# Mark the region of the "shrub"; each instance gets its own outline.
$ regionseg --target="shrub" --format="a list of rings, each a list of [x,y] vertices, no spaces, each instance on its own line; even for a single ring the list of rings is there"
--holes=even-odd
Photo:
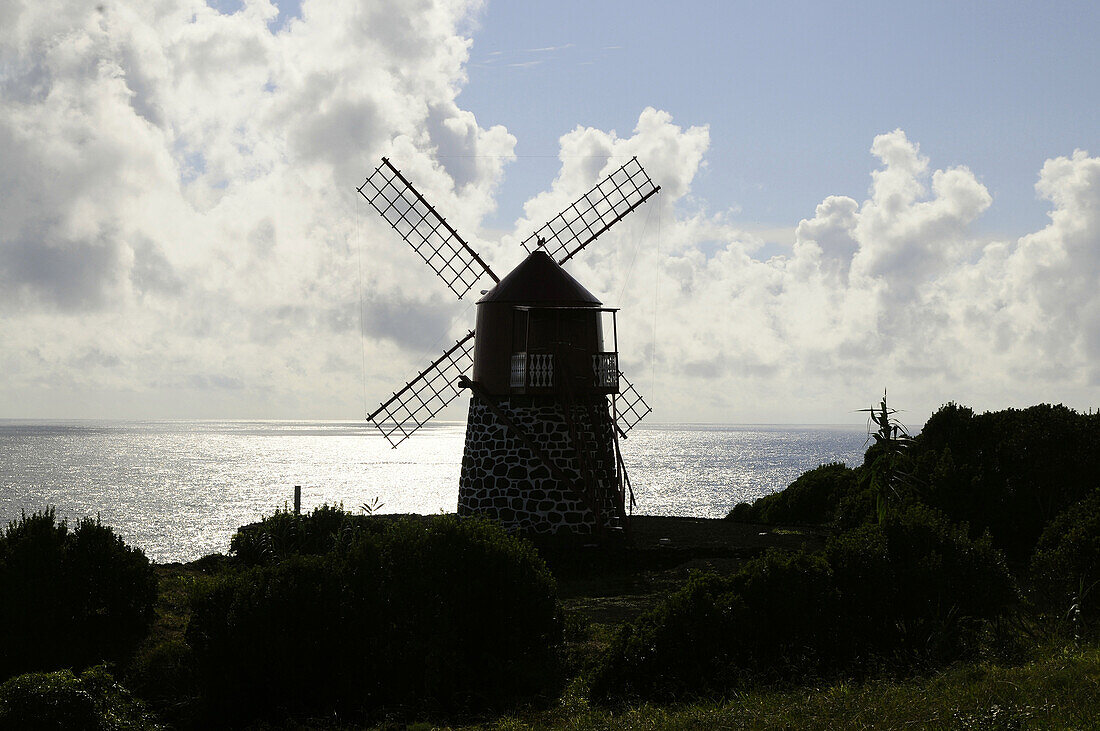
[[[696,576],[675,594],[635,622],[624,626],[597,663],[590,688],[596,699],[676,699],[746,684],[860,672],[904,658],[917,667],[947,662],[974,650],[984,624],[1004,614],[1018,597],[1003,557],[986,539],[971,541],[964,528],[951,526],[940,515],[919,506],[886,515],[881,524],[867,524],[830,541],[825,554],[771,552],[748,563],[733,577]]]
[[[311,710],[331,713],[342,698],[361,684],[369,686],[369,678],[359,677],[355,671],[368,657],[362,634],[374,632],[378,619],[370,617],[367,605],[371,596],[356,597],[365,603],[356,604],[345,590],[343,575],[331,558],[298,556],[269,567],[255,568],[221,578],[211,590],[195,598],[185,637],[193,649],[207,699],[214,714],[232,720],[245,720],[250,714],[277,715]]]
[[[748,682],[799,677],[815,674],[832,661],[837,599],[828,566],[819,554],[770,552],[748,564],[731,579],[698,573],[665,601],[619,631],[592,674],[591,691],[595,698],[672,700],[696,696]]]
[[[1076,599],[1083,617],[1093,618],[1099,615],[1100,577],[1100,490],[1095,490],[1092,494],[1066,510],[1049,523],[1040,538],[1031,566],[1031,572],[1037,595],[1041,603],[1063,611]]]
[[[530,545],[486,521],[443,516],[426,521],[400,520],[382,531],[364,530],[323,556],[300,556],[216,578],[211,588],[195,598],[186,637],[194,649],[200,676],[208,681],[213,714],[238,714],[238,720],[284,714],[353,713],[415,705],[421,711],[448,711],[486,708],[545,686],[551,649],[561,638],[553,578]]]
[[[158,642],[143,645],[126,668],[124,679],[126,686],[152,708],[170,728],[195,728],[199,725],[194,717],[201,688],[195,669],[194,654],[191,648],[182,638],[173,635]]]
[[[257,523],[241,527],[231,539],[230,552],[237,561],[246,566],[270,565],[294,555],[322,555],[335,549],[339,543],[349,543],[359,530],[381,532],[387,523],[367,516],[355,516],[345,511],[341,505],[330,506],[325,504],[304,515],[297,515],[285,509],[264,517]]]
[[[745,614],[744,606],[729,594],[728,581],[712,574],[693,574],[682,588],[632,622],[622,626],[597,662],[590,683],[590,692],[594,698],[665,700],[688,697],[731,681],[732,668],[727,656],[727,647],[737,631],[737,618]]]
[[[905,449],[892,451],[880,441],[867,449],[863,464],[851,471],[839,465],[825,465],[803,475],[785,490],[735,507],[728,517],[743,522],[780,523],[831,523],[842,529],[880,520],[885,513],[921,503],[941,511],[950,522],[968,524],[972,538],[989,533],[993,545],[1003,551],[1014,567],[1026,566],[1048,521],[1096,489],[1100,465],[1100,413],[1080,414],[1063,406],[1042,405],[977,414],[970,409],[951,402],[933,413],[917,436],[905,442]]]
[[[928,487],[921,499],[946,514],[951,521],[969,524],[973,536],[989,532],[994,545],[1003,550],[1013,564],[1026,566],[1048,521],[1096,489],[1100,463],[1100,414],[1079,414],[1063,406],[1039,405],[1020,410],[1010,409],[975,416],[971,410],[948,403],[929,419],[914,445],[913,455],[921,481]]]
[[[67,669],[50,673],[30,673],[10,678],[0,686],[0,731],[142,731],[160,728],[145,708],[102,667],[88,669],[78,677]]]
[[[487,520],[441,516],[427,523],[400,520],[383,535],[380,547],[384,596],[391,610],[389,625],[399,642],[390,677],[392,697],[445,708],[467,707],[480,708],[536,690],[544,683],[551,649],[561,638],[561,627],[554,579],[531,544],[504,532],[498,525]]]
[[[156,593],[156,577],[148,560],[139,549],[131,548],[98,520],[82,519],[71,531],[66,521],[57,522],[52,508],[9,524],[0,539],[0,585],[5,588],[6,600],[0,604],[0,678],[31,670],[50,670],[66,667],[80,667],[128,656],[145,634],[152,619]]]
[[[816,672],[831,665],[840,647],[835,644],[838,599],[831,568],[820,554],[804,552],[790,553],[773,550],[749,563],[731,579],[731,589],[750,612],[740,628],[743,655],[755,672],[783,677]]]
[[[881,523],[863,525],[832,540],[825,551],[842,601],[842,614],[847,625],[842,633],[867,654],[904,656],[921,662],[944,663],[974,650],[981,623],[1002,616],[1018,599],[1018,591],[1001,553],[993,548],[987,536],[976,540],[969,539],[966,528],[949,524],[941,513],[917,505],[886,515]]]
[[[856,473],[842,463],[830,463],[818,467],[803,474],[784,490],[757,499],[751,503],[740,503],[726,516],[739,522],[774,524],[819,524],[830,523],[835,519],[838,504],[842,497],[856,489]]]

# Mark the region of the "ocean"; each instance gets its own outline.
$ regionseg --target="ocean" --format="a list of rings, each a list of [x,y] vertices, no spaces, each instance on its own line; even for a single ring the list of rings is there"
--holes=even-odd
[[[0,420],[0,521],[6,522],[47,506],[55,506],[59,517],[97,516],[156,562],[188,561],[213,552],[225,552],[235,529],[292,502],[294,485],[301,485],[303,511],[328,502],[357,512],[363,504],[382,504],[377,513],[425,513],[454,512],[465,425],[460,422],[431,423],[395,450],[366,422],[306,421],[56,421]],[[642,424],[621,445],[636,499],[635,514],[722,517],[736,504],[783,488],[803,472],[826,462],[861,463],[868,437],[865,425],[760,425]]]

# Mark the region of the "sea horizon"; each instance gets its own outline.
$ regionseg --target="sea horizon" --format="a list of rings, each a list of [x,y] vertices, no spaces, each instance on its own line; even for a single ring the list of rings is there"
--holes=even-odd
[[[28,419],[4,417],[0,419],[0,522],[55,505],[60,518],[99,517],[158,562],[187,561],[214,552],[226,552],[235,529],[291,504],[294,485],[301,485],[303,511],[324,504],[341,504],[356,513],[363,504],[381,503],[380,513],[454,513],[466,422],[439,420],[393,450],[370,422],[345,420],[258,419]],[[725,424],[705,422],[641,423],[621,444],[637,503],[634,514],[722,518],[735,504],[780,490],[804,472],[827,462],[860,463],[868,438],[865,424]]]

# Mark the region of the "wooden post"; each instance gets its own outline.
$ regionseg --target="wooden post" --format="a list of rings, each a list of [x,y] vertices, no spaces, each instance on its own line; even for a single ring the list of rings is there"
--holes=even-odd
[[[294,485],[294,515],[300,515],[301,505],[301,485]]]

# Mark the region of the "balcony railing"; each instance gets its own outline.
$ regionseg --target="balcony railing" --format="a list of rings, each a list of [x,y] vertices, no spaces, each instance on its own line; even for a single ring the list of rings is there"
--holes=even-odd
[[[523,388],[526,384],[526,369],[527,355],[524,351],[519,353],[514,353],[511,357],[510,387],[515,388]]]
[[[518,352],[511,355],[510,384],[512,388],[531,388],[536,389],[551,388],[557,385],[555,379],[555,362],[553,353],[540,353]],[[592,355],[592,387],[600,389],[618,390],[618,375],[617,352],[600,352]]]
[[[598,388],[611,388],[617,390],[618,384],[618,376],[619,372],[617,364],[617,352],[604,352],[598,353],[592,355],[592,363],[594,375],[594,385]]]
[[[510,385],[514,388],[548,388],[554,386],[554,355],[547,353],[532,353],[520,352],[512,355]]]

